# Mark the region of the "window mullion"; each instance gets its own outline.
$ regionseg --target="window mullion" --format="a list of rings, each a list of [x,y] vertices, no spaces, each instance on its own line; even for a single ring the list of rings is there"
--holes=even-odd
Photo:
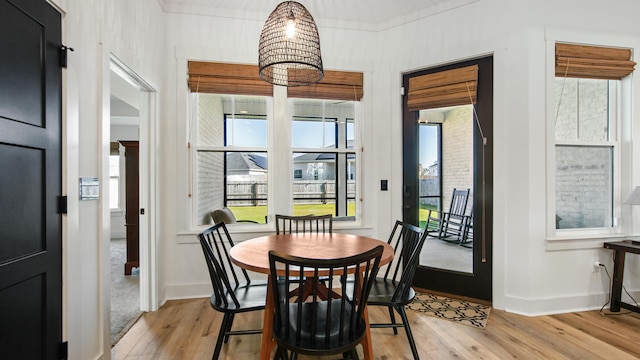
[[[269,172],[270,179],[269,184],[270,198],[269,196],[269,214],[292,214],[292,202],[291,198],[293,173],[291,155],[291,122],[290,120],[292,112],[288,105],[287,96],[287,87],[275,86],[273,96],[273,117],[270,123],[269,147],[272,150],[269,158],[269,168],[274,170]]]

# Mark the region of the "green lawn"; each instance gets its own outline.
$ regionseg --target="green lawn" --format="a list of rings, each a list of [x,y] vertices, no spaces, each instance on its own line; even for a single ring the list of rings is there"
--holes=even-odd
[[[437,207],[432,205],[421,205],[419,212],[419,219],[420,223],[419,226],[424,229],[426,222],[430,210],[437,210]],[[434,217],[436,217],[437,218],[439,213],[435,213]]]
[[[267,213],[267,206],[231,206],[229,207],[238,220],[252,220],[264,224]],[[304,215],[311,214],[320,215],[329,213],[335,215],[335,204],[298,204],[294,206],[294,215]],[[419,214],[420,226],[424,227],[430,209],[431,210],[436,210],[436,206],[421,206]],[[355,214],[355,204],[351,202],[348,206],[348,214]]]
[[[231,206],[229,207],[238,220],[251,220],[260,223],[265,223],[265,217],[267,214],[267,206]],[[294,215],[305,215],[312,214],[316,215],[331,214],[335,216],[335,204],[296,204],[294,207]],[[355,214],[355,203],[348,203],[348,214]]]

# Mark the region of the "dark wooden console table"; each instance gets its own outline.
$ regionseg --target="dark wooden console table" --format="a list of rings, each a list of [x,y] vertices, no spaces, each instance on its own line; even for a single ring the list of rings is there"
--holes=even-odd
[[[634,305],[622,302],[621,297],[623,282],[623,278],[625,258],[625,254],[628,253],[640,254],[640,241],[624,240],[625,241],[611,242],[604,242],[604,248],[610,249],[615,251],[614,256],[613,285],[612,283],[610,306],[610,311],[615,312],[619,312],[621,307],[636,312],[640,312],[640,308]]]

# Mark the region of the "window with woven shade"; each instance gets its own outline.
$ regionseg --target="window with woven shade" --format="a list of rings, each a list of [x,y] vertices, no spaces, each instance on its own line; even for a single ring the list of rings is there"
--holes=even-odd
[[[356,193],[359,186],[356,145],[359,103],[363,96],[363,72],[335,71],[325,70],[323,79],[314,85],[281,88],[274,92],[274,86],[260,79],[257,66],[197,61],[188,61],[188,87],[191,93],[190,152],[192,168],[191,191],[193,202],[194,226],[207,225],[210,220],[209,213],[217,208],[228,207],[238,220],[249,220],[263,225],[278,208],[280,213],[331,214],[349,221],[356,221]],[[268,199],[279,199],[274,209],[267,208],[273,201]],[[286,183],[290,186],[267,186]]]
[[[554,118],[553,122],[555,137],[554,149],[555,153],[555,230],[569,234],[573,230],[615,233],[619,231],[616,218],[620,205],[617,199],[622,195],[616,194],[621,180],[619,165],[623,156],[619,136],[623,121],[621,81],[633,72],[636,64],[632,59],[632,49],[562,43],[556,42],[555,47],[555,80],[554,84],[555,98]]]

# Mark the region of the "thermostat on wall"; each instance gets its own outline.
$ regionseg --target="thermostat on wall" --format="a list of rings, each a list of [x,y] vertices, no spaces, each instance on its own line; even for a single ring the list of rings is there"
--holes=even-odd
[[[80,180],[79,186],[80,200],[95,200],[99,199],[99,179],[92,177],[82,177],[78,180]]]

